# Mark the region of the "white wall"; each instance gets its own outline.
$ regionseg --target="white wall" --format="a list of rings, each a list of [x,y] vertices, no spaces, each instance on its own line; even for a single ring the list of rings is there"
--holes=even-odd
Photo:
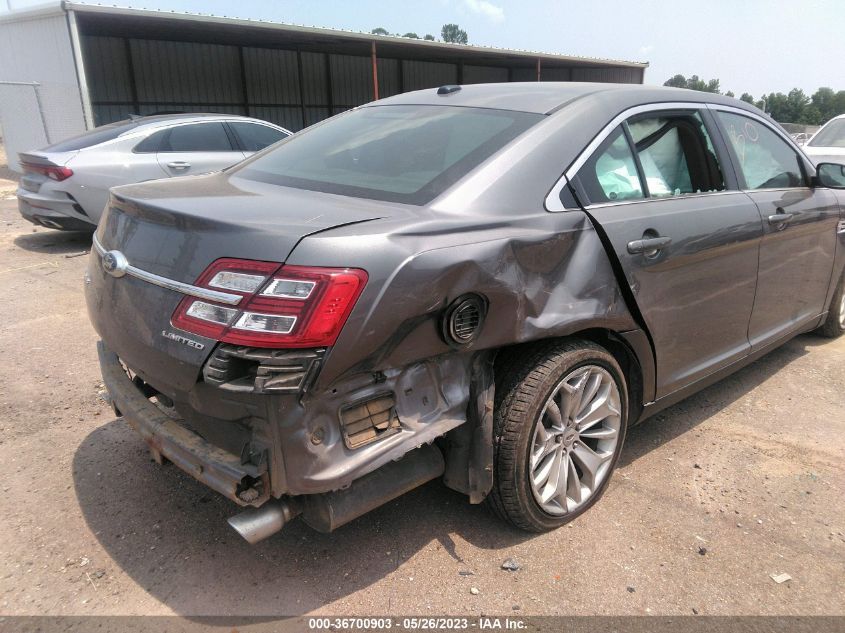
[[[17,153],[37,148],[82,133],[86,130],[66,14],[57,8],[53,13],[38,12],[28,15],[4,15],[0,23],[0,121],[6,137],[6,149],[10,168],[18,170]],[[37,107],[32,88],[2,85],[3,82],[38,82],[38,95],[45,125],[41,124],[42,116],[30,110]]]

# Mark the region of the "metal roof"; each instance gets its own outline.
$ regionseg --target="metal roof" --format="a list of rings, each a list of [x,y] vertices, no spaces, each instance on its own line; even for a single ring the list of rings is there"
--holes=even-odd
[[[389,55],[400,48],[403,54],[412,52],[423,58],[456,58],[475,59],[488,63],[508,61],[515,63],[535,64],[539,60],[552,66],[572,66],[646,68],[648,63],[576,56],[536,51],[509,49],[487,46],[457,44],[393,36],[385,36],[348,30],[299,25],[258,19],[223,16],[206,13],[182,12],[136,8],[65,0],[61,2],[14,11],[0,16],[0,21],[17,21],[64,11],[73,12],[82,18],[89,16],[95,21],[99,18],[111,22],[111,27],[119,26],[121,19],[130,20],[133,26],[133,35],[141,37],[138,28],[144,20],[160,26],[167,22],[178,22],[184,30],[189,22],[195,30],[213,26],[251,31],[260,41],[262,32],[265,36],[277,36],[283,34],[294,40],[330,40],[338,44],[368,43],[376,42],[382,55]],[[190,36],[190,32],[178,31],[178,34]],[[218,29],[217,34],[225,38],[225,33]],[[150,34],[162,35],[158,30]]]

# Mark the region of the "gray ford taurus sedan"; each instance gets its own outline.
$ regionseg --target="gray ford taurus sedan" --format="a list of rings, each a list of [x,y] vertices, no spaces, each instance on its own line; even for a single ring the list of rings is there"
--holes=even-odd
[[[147,442],[158,461],[169,460],[246,510],[229,521],[250,543],[271,535],[298,514],[317,530],[329,531],[435,477],[526,531],[550,530],[583,513],[601,496],[620,454],[627,428],[743,366],[797,334],[814,330],[832,338],[845,332],[845,214],[837,191],[843,167],[812,164],[784,131],[758,110],[730,98],[676,89],[577,83],[511,83],[442,88],[402,94],[335,116],[219,174],[115,188],[97,232],[85,284],[90,317],[99,334],[101,371],[116,408]]]

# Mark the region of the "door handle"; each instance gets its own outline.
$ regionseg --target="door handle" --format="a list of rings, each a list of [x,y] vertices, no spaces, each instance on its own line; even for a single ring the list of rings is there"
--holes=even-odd
[[[191,165],[190,163],[183,161],[174,161],[166,164],[168,167],[175,170],[180,170],[189,168]]]
[[[794,217],[792,213],[786,213],[779,209],[777,213],[772,215],[769,215],[767,219],[770,225],[779,226],[781,229],[786,227],[786,226],[791,220]]]
[[[673,240],[669,237],[655,237],[653,238],[646,238],[632,241],[627,244],[627,249],[630,254],[645,254],[651,256],[655,255],[662,249],[669,245]]]

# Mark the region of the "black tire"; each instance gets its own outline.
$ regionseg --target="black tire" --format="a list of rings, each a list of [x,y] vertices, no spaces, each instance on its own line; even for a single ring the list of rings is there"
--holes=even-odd
[[[843,325],[843,317],[842,312],[845,307],[843,303],[843,295],[845,295],[845,275],[843,275],[833,296],[828,312],[826,320],[822,326],[816,330],[818,334],[831,339],[837,338],[845,334],[845,325]]]
[[[614,469],[623,445],[628,418],[628,392],[624,374],[613,356],[600,346],[589,341],[570,340],[553,343],[546,342],[503,351],[496,362],[496,390],[494,420],[494,486],[487,500],[488,506],[502,519],[523,530],[533,532],[544,532],[558,528],[588,510],[602,495],[610,480],[610,472],[583,506],[563,515],[552,515],[545,511],[535,499],[529,478],[529,455],[535,426],[539,423],[542,409],[561,380],[570,373],[582,366],[595,365],[607,370],[615,382],[620,395],[621,405],[621,422],[618,442],[610,466],[610,471]]]

